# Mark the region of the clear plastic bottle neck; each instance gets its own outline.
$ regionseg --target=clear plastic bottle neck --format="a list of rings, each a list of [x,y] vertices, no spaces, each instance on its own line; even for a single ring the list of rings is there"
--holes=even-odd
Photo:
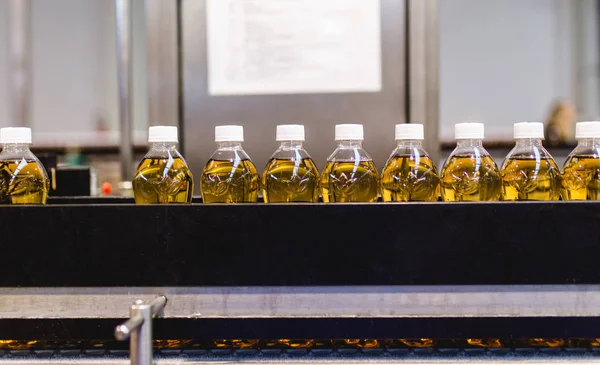
[[[301,141],[281,141],[280,144],[280,149],[288,150],[297,149],[302,149],[303,147],[303,142]]]
[[[281,159],[286,159],[299,160],[305,158],[311,158],[307,151],[303,147],[303,141],[281,141],[278,149],[274,153],[270,158]]]
[[[598,158],[600,155],[600,138],[583,138],[578,140],[577,147],[571,152],[570,156],[580,155],[589,156],[594,156],[594,158]]]
[[[242,142],[234,142],[228,141],[226,142],[217,142],[217,148],[211,156],[211,160],[229,161],[231,162],[245,160],[250,160],[250,158],[246,152],[242,147]]]
[[[217,142],[217,149],[220,150],[241,150],[242,148],[242,143],[240,142],[234,142],[228,141],[226,142]]]
[[[600,148],[600,138],[586,138],[584,139],[578,139],[578,142],[577,147],[588,148],[593,148],[595,149]]]
[[[520,139],[516,139],[516,147],[536,147],[541,148],[542,146],[542,140],[537,138],[524,138]]]
[[[341,140],[339,141],[338,142],[338,148],[362,148],[362,140]]]
[[[175,150],[176,150],[177,146],[177,142],[150,142],[149,145],[150,150],[160,151]]]
[[[181,156],[177,149],[177,142],[149,142],[149,150],[147,154],[146,153],[146,158],[167,158],[171,157],[173,158],[178,157],[182,157]]]
[[[534,159],[538,160],[541,158],[548,159],[552,159],[552,157],[548,151],[543,147],[542,143],[542,139],[538,138],[524,138],[520,139],[516,139],[515,147],[511,150],[507,156],[507,158],[515,158]]]
[[[402,139],[404,140],[397,140],[397,146],[400,147],[420,148],[422,148],[422,141],[420,140],[406,139]]]
[[[369,155],[362,146],[362,140],[338,140],[338,147],[334,151],[328,158],[328,161],[348,162],[367,161],[373,161]]]
[[[26,154],[31,152],[30,149],[30,144],[26,143],[8,143],[3,145],[3,147],[2,152],[6,153],[15,154],[24,153]]]
[[[483,140],[481,139],[460,139],[458,140],[457,141],[457,148],[464,148],[475,147],[482,148],[483,146]]]

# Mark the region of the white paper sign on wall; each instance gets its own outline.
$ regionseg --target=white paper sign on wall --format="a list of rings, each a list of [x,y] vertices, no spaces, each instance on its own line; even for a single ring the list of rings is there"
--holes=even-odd
[[[374,92],[381,91],[380,0],[206,0],[208,81],[209,95],[221,95]]]

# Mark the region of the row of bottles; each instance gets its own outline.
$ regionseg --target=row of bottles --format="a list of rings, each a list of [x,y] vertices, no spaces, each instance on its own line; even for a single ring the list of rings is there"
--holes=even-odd
[[[441,195],[443,201],[521,201],[528,200],[533,201],[558,200],[562,196],[562,200],[600,200],[600,122],[581,122],[576,124],[576,135],[579,142],[577,146],[568,157],[561,171],[552,157],[542,145],[544,137],[542,123],[523,123],[514,123],[515,146],[509,153],[499,169],[489,154],[483,147],[484,128],[482,123],[463,123],[455,125],[455,135],[457,146],[444,165],[441,174]]]
[[[321,175],[303,145],[305,128],[301,125],[277,125],[277,140],[281,144],[266,165],[262,178],[242,146],[244,129],[240,126],[217,126],[214,131],[217,147],[203,171],[200,182],[203,201],[207,203],[229,203],[256,202],[261,187],[265,203],[294,202],[317,202],[320,193],[324,202],[375,202],[381,193],[383,201],[437,201],[440,194],[443,201],[558,200],[561,195],[563,200],[600,200],[600,122],[579,122],[575,132],[580,143],[569,156],[561,173],[554,160],[542,145],[543,136],[543,123],[524,123],[514,124],[515,146],[506,158],[500,170],[483,146],[484,128],[483,123],[460,123],[455,125],[455,135],[457,146],[445,163],[439,175],[434,163],[421,145],[424,135],[422,124],[397,124],[395,134],[398,144],[380,174],[366,151],[362,148],[363,126],[358,124],[339,124],[335,128],[336,149],[328,158]],[[136,203],[148,203],[191,202],[193,187],[192,175],[177,149],[177,127],[150,127],[149,139],[150,150],[138,168],[133,183]]]
[[[379,179],[377,169],[369,156],[361,147],[363,135],[362,125],[336,125],[336,138],[340,145],[329,158],[324,173],[320,175],[316,165],[303,147],[304,135],[304,125],[281,125],[277,127],[277,140],[281,145],[268,162],[261,180],[254,164],[242,147],[243,138],[243,126],[226,125],[215,127],[215,140],[217,147],[205,167],[200,179],[202,198],[204,203],[228,203],[257,202],[260,187],[265,202],[317,202],[322,192],[324,202],[375,201],[379,193]],[[190,172],[177,149],[177,127],[158,126],[149,128],[150,150],[140,164],[133,180],[135,203],[142,204],[180,202],[192,202],[193,180]]]
[[[329,157],[321,175],[303,145],[305,128],[301,125],[281,125],[277,127],[277,136],[280,146],[268,162],[261,179],[256,168],[242,147],[244,129],[240,126],[219,126],[215,128],[215,138],[218,147],[205,167],[200,180],[203,202],[210,203],[256,202],[261,187],[265,202],[317,202],[320,194],[324,202],[373,202],[381,195],[384,201],[437,201],[440,193],[443,201],[545,200],[600,200],[600,122],[579,122],[576,127],[577,146],[567,159],[562,172],[542,145],[543,127],[542,123],[515,123],[514,128],[515,145],[500,170],[482,144],[484,131],[482,123],[460,123],[455,126],[456,148],[447,160],[439,175],[434,163],[422,147],[423,126],[419,124],[400,124],[395,127],[398,145],[379,174],[371,158],[362,147],[363,125],[351,124],[336,125],[338,147]],[[191,203],[193,189],[192,174],[177,148],[177,127],[159,126],[149,129],[150,150],[139,165],[133,180],[135,203]],[[4,146],[0,156],[0,204],[45,204],[50,183],[45,169],[29,149],[31,142],[31,129],[19,128],[0,128],[0,143]]]

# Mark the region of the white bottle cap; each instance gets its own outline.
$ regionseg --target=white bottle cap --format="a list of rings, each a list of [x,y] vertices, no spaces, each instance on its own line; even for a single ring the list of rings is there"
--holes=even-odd
[[[304,125],[292,124],[287,125],[278,125],[276,128],[276,141],[304,141],[305,139]]]
[[[335,141],[342,140],[364,140],[363,125],[361,124],[339,124],[335,126]]]
[[[461,123],[455,124],[455,139],[484,139],[484,124],[482,123],[468,122],[470,123]]]
[[[215,126],[215,142],[243,142],[244,140],[243,126],[233,125],[224,125],[220,126]]]
[[[0,129],[0,144],[15,143],[23,143],[32,144],[32,136],[31,129],[26,127],[6,127]]]
[[[148,141],[149,143],[156,142],[173,142],[177,143],[178,141],[177,127],[173,126],[149,126]]]
[[[576,139],[596,138],[600,138],[600,121],[585,121],[576,123]]]
[[[521,122],[514,124],[514,138],[517,139],[533,138],[536,139],[544,139],[544,127],[543,123],[537,122]]]
[[[424,140],[424,128],[422,124],[408,123],[403,124],[396,124],[395,129],[395,140]]]

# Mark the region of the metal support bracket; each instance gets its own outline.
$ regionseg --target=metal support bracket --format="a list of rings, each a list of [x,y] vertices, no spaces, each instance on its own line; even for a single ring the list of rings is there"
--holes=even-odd
[[[141,300],[136,300],[130,308],[130,318],[125,322],[115,328],[115,335],[116,339],[122,341],[130,339],[130,361],[131,365],[153,365],[152,334],[152,318],[160,312],[165,307],[167,300],[166,296],[159,296],[148,304]]]

